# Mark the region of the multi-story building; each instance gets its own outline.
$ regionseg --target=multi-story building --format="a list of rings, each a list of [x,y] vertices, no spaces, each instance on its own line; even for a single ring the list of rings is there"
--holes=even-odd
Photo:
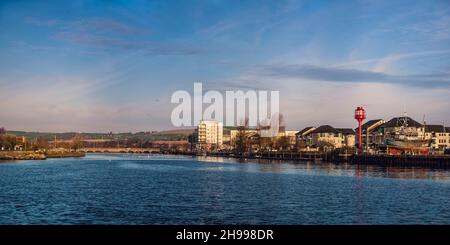
[[[206,148],[217,147],[221,147],[223,143],[223,124],[220,122],[203,120],[199,122],[199,123],[193,134],[192,141],[197,147]]]
[[[369,148],[374,147],[383,143],[384,138],[383,137],[383,133],[381,129],[381,126],[386,122],[382,119],[373,119],[375,120],[370,120],[363,124],[362,127],[362,142],[363,148],[366,148],[366,144],[368,144]],[[358,137],[356,137],[356,142],[354,143],[358,144]],[[354,129],[357,133],[358,128]]]
[[[443,152],[447,149],[450,149],[450,130],[442,125],[428,125],[422,124],[407,116],[395,117],[385,123],[382,119],[371,120],[362,125],[362,138],[364,149],[367,141],[369,145],[369,150],[383,149],[387,146],[394,147],[411,147],[406,150],[419,155],[421,150],[428,147],[439,152]]]
[[[230,145],[233,146],[235,145],[237,137],[240,131],[237,129],[231,129],[230,132]],[[255,136],[258,135],[258,130],[254,129],[245,129],[244,131],[247,138],[250,138]]]
[[[416,121],[409,117],[396,117],[381,125],[380,125],[383,136],[383,141],[399,138],[397,137],[401,136],[404,140],[411,141],[415,141],[424,139],[425,134],[424,125]]]
[[[285,131],[280,131],[277,136],[277,138],[286,137],[288,138],[288,141],[289,145],[295,145],[296,143],[296,134],[300,131],[288,130],[283,130]]]
[[[329,125],[322,125],[311,132],[311,139],[312,145],[318,146],[322,143],[326,143],[330,144],[333,148],[350,147],[354,147],[355,143],[355,130],[348,128],[335,128]]]
[[[430,141],[430,147],[435,150],[443,151],[447,149],[450,149],[450,128],[442,125],[426,125],[425,128],[425,139],[431,140]]]
[[[301,130],[297,133],[296,134],[296,139],[297,143],[301,144],[305,147],[311,146],[312,144],[312,139],[311,134],[316,128],[312,126],[310,126]]]

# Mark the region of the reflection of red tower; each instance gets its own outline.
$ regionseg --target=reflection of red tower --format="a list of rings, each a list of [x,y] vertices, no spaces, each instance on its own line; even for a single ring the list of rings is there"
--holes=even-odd
[[[360,154],[362,151],[362,122],[366,117],[366,113],[363,107],[357,107],[355,111],[355,118],[358,122],[358,147]]]

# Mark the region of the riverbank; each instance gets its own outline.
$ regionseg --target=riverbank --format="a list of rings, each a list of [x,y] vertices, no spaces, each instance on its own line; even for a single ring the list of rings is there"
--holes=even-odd
[[[44,160],[47,158],[45,154],[28,151],[3,151],[1,152],[0,153],[0,160]]]
[[[83,157],[88,153],[110,153],[143,154],[162,154],[185,155],[193,156],[200,155],[218,157],[223,157],[239,159],[256,159],[301,162],[327,162],[373,165],[386,165],[410,167],[443,168],[450,168],[450,155],[411,156],[367,155],[355,155],[347,154],[327,153],[314,151],[308,152],[269,152],[238,154],[231,152],[217,152],[199,153],[184,151],[160,151],[156,148],[84,148],[77,151],[71,151],[63,149],[53,149],[41,153],[33,152],[0,152],[0,160],[44,160],[49,158]]]
[[[26,151],[0,151],[0,160],[45,160],[48,158],[58,158],[79,157],[84,157],[85,153],[81,152],[71,151],[48,151],[44,152]]]
[[[71,151],[66,152],[62,151],[64,152],[48,152],[45,154],[47,158],[60,158],[77,157],[85,157],[85,153],[81,152]]]

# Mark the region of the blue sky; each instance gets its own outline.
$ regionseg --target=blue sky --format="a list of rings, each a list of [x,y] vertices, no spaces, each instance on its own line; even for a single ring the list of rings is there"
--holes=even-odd
[[[352,117],[354,107],[364,105],[370,118],[389,118],[402,114],[405,108],[409,115],[420,121],[424,115],[427,122],[450,124],[450,1],[188,1],[0,1],[0,126],[17,130],[62,131],[144,131],[170,129],[170,112],[175,105],[170,103],[170,96],[177,89],[192,91],[194,82],[203,82],[205,89],[259,89],[280,91],[281,106],[288,128],[297,129],[311,125],[329,124],[339,127],[355,127],[356,122]]]

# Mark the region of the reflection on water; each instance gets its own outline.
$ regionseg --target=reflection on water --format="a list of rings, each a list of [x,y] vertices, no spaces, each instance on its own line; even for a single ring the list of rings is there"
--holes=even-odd
[[[177,161],[192,160],[192,156],[180,155],[174,155],[152,154],[136,154],[126,153],[122,154],[110,153],[91,153],[86,156],[87,157],[82,158],[82,160],[106,160],[110,161],[117,160],[123,161],[124,160],[141,160],[152,161],[150,160],[159,161],[165,160],[168,161]],[[57,159],[47,159],[47,161],[50,160],[57,160],[55,161],[61,160],[56,158]]]
[[[200,161],[207,162],[216,162],[220,163],[227,162],[235,162],[235,159],[234,161],[230,158],[219,157],[205,156],[197,156],[196,159]]]
[[[340,175],[344,175],[362,177],[379,177],[403,179],[426,179],[444,181],[450,180],[450,169],[435,168],[407,167],[376,165],[360,165],[344,163],[320,162],[304,161],[300,162],[275,160],[255,159],[237,159],[220,157],[200,156],[196,159],[205,162],[228,163],[257,163],[257,171],[266,172],[291,173],[297,173],[301,172],[315,174]]]

